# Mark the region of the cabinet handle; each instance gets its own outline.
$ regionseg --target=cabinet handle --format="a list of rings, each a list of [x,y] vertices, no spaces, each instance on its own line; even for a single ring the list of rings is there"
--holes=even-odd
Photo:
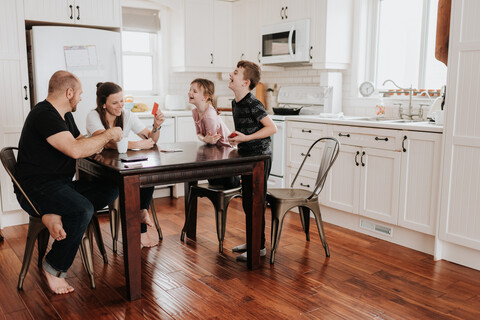
[[[402,148],[403,152],[405,152],[408,150],[405,148],[405,144],[404,144],[407,139],[407,136],[404,136],[402,143]]]
[[[260,62],[260,56],[261,52],[259,51],[257,55],[257,58],[259,64]]]
[[[211,63],[212,65],[214,61],[214,57],[212,52],[211,54]]]
[[[305,157],[306,156],[310,157],[312,155],[310,154],[306,154],[302,152],[301,155],[301,156]]]
[[[312,133],[312,130],[310,130],[302,129],[302,133]]]
[[[313,46],[311,46],[309,52],[309,58],[312,59],[313,58],[312,54]]]
[[[375,137],[375,140],[380,141],[378,140],[388,141],[388,137],[383,138]]]
[[[345,137],[349,138],[350,136],[350,135],[348,132],[347,134],[339,133],[338,135],[341,137]]]
[[[28,93],[27,88],[29,87],[25,86],[24,85],[25,95],[24,99],[27,100],[28,100]]]
[[[74,6],[70,5],[69,6],[71,12],[70,19],[73,19],[73,7]]]
[[[311,187],[309,186],[311,185],[307,184],[300,183],[300,187],[301,186],[308,188]]]
[[[284,13],[283,13],[285,9],[284,8],[283,6],[280,11],[280,15],[282,20],[284,19]]]
[[[361,159],[361,163],[364,168],[365,164],[363,161],[363,157],[365,154],[364,150],[362,153]]]
[[[357,158],[360,153],[361,152],[357,151],[355,157],[355,162],[356,166],[359,166],[359,163]]]
[[[78,6],[76,6],[77,12],[77,20],[80,20],[80,7]]]
[[[288,6],[286,6],[284,10],[284,13],[285,19],[288,19],[288,15],[287,10],[288,10]]]

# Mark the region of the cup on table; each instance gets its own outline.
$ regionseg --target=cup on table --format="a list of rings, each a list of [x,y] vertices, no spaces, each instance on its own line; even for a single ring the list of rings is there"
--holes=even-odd
[[[439,125],[443,125],[444,123],[444,112],[443,110],[439,110],[434,112],[433,111],[432,118],[435,122],[435,123]]]
[[[128,148],[128,139],[126,138],[122,138],[120,141],[116,142],[118,153],[126,153]]]

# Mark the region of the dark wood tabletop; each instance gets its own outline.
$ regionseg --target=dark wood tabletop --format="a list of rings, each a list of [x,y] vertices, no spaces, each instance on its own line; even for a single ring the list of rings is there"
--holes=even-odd
[[[138,213],[140,206],[140,187],[144,187],[185,182],[185,202],[188,197],[190,186],[200,180],[238,175],[242,175],[242,188],[243,200],[246,205],[246,224],[248,260],[247,265],[250,270],[260,267],[260,242],[263,208],[264,170],[264,161],[270,157],[266,155],[250,155],[240,154],[236,149],[223,147],[209,146],[199,142],[182,142],[170,144],[160,144],[151,149],[135,151],[131,150],[124,154],[119,154],[116,150],[106,149],[96,156],[78,160],[77,164],[80,176],[89,175],[111,180],[117,183],[119,187],[125,273],[128,299],[133,300],[139,299],[141,295],[140,216]],[[196,219],[191,219],[192,223],[188,226],[187,233],[188,238],[195,238],[196,228]],[[120,159],[142,157],[147,159],[143,161],[131,162],[122,162]],[[141,163],[141,167],[134,166]],[[171,150],[182,150],[176,152]]]

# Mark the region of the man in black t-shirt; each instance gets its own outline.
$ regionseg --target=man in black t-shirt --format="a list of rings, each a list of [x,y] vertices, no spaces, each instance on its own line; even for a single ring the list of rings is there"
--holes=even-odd
[[[109,182],[97,180],[92,182],[80,180],[72,181],[75,171],[76,159],[92,155],[102,150],[105,144],[112,140],[119,141],[122,137],[122,131],[119,127],[108,129],[103,133],[94,137],[86,138],[81,135],[75,123],[71,112],[76,111],[77,105],[81,100],[82,88],[79,79],[74,75],[66,71],[58,71],[50,78],[47,98],[35,106],[27,116],[20,138],[16,173],[19,183],[42,216],[42,220],[55,240],[43,264],[44,272],[50,288],[55,294],[65,294],[74,290],[65,280],[66,272],[72,264],[84,233],[95,211],[106,206],[118,196],[118,188]],[[21,193],[16,191],[18,200],[23,209],[30,214],[36,215]]]
[[[262,103],[252,95],[250,91],[254,89],[260,80],[260,67],[253,62],[242,60],[237,63],[237,68],[230,75],[230,79],[229,88],[234,92],[235,98],[232,102],[232,111],[236,131],[229,138],[229,142],[233,145],[238,145],[238,150],[240,154],[256,155],[271,155],[271,141],[270,136],[276,133],[277,129],[275,125],[267,113]],[[267,187],[267,181],[270,173],[271,165],[271,158],[264,163],[265,174],[264,177],[264,205],[262,225],[261,245],[260,256],[266,256],[265,241],[265,203]],[[247,261],[246,243],[233,248],[233,252],[244,252],[236,258],[239,261]],[[243,203],[244,211],[247,206]]]

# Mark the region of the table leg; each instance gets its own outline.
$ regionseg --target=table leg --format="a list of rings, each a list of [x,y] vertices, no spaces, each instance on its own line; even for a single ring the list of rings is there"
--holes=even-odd
[[[262,219],[264,203],[264,161],[255,162],[252,175],[242,175],[242,188],[243,206],[245,211],[246,217],[247,249],[247,265],[249,269],[256,269],[260,267],[260,247],[262,228]]]
[[[196,233],[197,211],[197,199],[196,199],[190,204],[189,203],[190,190],[190,186],[195,185],[197,185],[198,181],[190,181],[184,183],[184,191],[185,217],[187,217],[188,212],[187,212],[189,205],[190,205],[191,205],[191,209],[189,221],[190,222],[188,226],[187,227],[186,234],[188,238],[192,239],[196,239]]]
[[[119,188],[120,194],[120,208],[122,229],[124,262],[126,282],[127,296],[129,300],[136,300],[141,298],[141,254],[140,231],[140,217],[139,213],[140,203],[140,185],[138,176],[125,176],[122,184]]]

